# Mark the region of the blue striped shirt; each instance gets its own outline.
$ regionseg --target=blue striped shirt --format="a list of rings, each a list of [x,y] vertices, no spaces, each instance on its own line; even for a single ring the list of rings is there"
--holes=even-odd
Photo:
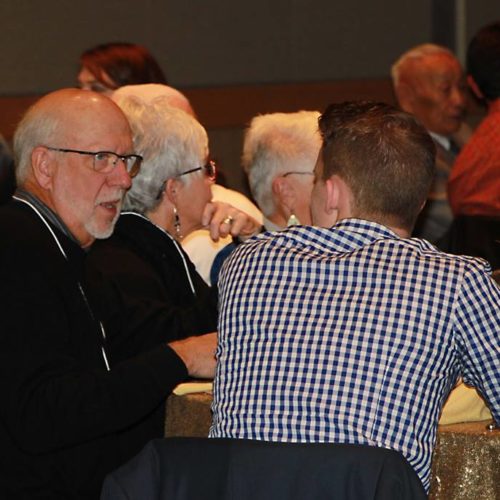
[[[349,218],[328,229],[301,226],[278,233],[265,233],[240,246],[227,260],[219,277],[220,305],[218,363],[214,386],[213,419],[210,436],[256,439],[270,441],[359,443],[394,449],[401,452],[414,468],[428,491],[431,459],[440,411],[448,394],[460,376],[469,384],[476,386],[488,402],[496,421],[500,423],[500,290],[491,278],[489,265],[480,259],[444,254],[424,240],[402,238],[377,223]]]

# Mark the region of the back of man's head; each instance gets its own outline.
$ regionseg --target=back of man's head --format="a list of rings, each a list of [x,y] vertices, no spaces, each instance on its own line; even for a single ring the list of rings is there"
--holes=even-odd
[[[353,216],[373,220],[382,224],[411,230],[416,218],[426,199],[435,172],[435,146],[430,136],[414,117],[387,104],[364,101],[331,104],[320,118],[319,125],[323,139],[322,156],[324,166],[323,173],[324,181],[336,174],[345,181],[353,195]]]
[[[253,118],[245,134],[242,159],[242,165],[248,177],[250,187],[252,194],[260,208],[267,217],[275,210],[272,192],[272,182],[274,178],[291,171],[312,173],[321,144],[321,140],[318,130],[318,120],[320,113],[316,111],[301,111],[292,113],[276,113],[260,115]]]
[[[467,53],[467,70],[470,75],[487,101],[491,101],[500,97],[500,22],[496,22],[480,29],[470,42]]]

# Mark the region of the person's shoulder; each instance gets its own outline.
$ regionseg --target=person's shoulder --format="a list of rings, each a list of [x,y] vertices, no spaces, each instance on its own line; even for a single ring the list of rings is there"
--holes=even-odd
[[[165,235],[148,221],[140,217],[124,213],[117,221],[113,234],[105,239],[95,241],[90,250],[87,259],[87,265],[99,269],[103,272],[112,274],[116,273],[125,274],[150,266],[150,262],[159,259],[177,255],[174,245],[169,237]]]
[[[28,207],[16,202],[12,202],[0,208],[0,256],[2,272],[14,273],[49,272],[55,262],[59,264],[65,261],[60,259],[61,252],[46,224]]]
[[[133,250],[130,240],[122,235],[121,231],[115,231],[111,236],[105,239],[96,240],[91,247],[88,253],[86,261],[87,265],[105,270],[110,270],[121,267],[124,271],[129,266],[131,260],[140,259]]]
[[[468,141],[463,146],[457,158],[456,163],[459,163],[466,159],[473,153],[477,155],[482,154],[486,154],[490,151],[497,150],[500,146],[499,142],[491,139],[497,136],[500,125],[500,112],[495,112],[491,113],[488,113],[479,123],[472,133]]]
[[[20,242],[23,241],[31,241],[43,233],[43,227],[39,219],[30,208],[25,206],[20,203],[11,200],[9,203],[0,207],[0,234],[2,234],[0,241],[5,242],[6,240],[11,241],[15,240]]]
[[[151,243],[154,238],[159,236],[159,230],[150,222],[146,219],[133,213],[126,212],[121,214],[116,223],[112,235],[108,238],[99,242],[99,248],[130,248],[141,247],[145,244]]]
[[[330,237],[328,229],[311,226],[295,226],[277,231],[267,231],[254,236],[237,247],[237,252],[247,253],[251,253],[268,251],[292,248],[296,250],[306,248],[312,251],[317,248],[321,249],[325,241]]]
[[[491,273],[491,267],[488,261],[482,258],[468,255],[460,255],[443,252],[427,241],[419,238],[412,238],[400,240],[406,245],[412,246],[416,257],[420,259],[425,260],[432,264],[437,268],[445,270],[449,272],[453,271],[457,271],[463,274],[467,272]]]

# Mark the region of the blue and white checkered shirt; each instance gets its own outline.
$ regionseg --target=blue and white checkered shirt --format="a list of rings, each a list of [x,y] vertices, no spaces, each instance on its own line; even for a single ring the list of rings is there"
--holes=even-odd
[[[297,227],[278,233],[266,233],[240,246],[227,260],[220,275],[220,307],[218,361],[214,390],[212,437],[244,438],[271,441],[360,443],[398,450],[408,459],[428,491],[431,461],[439,414],[446,398],[460,375],[467,384],[476,386],[488,402],[496,421],[500,423],[500,290],[490,277],[488,264],[478,259],[441,253],[424,240],[401,238],[380,224],[355,219],[343,220],[331,229]]]

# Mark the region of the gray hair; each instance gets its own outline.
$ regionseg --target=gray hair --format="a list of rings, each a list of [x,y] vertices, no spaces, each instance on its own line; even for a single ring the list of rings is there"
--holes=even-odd
[[[400,82],[402,73],[404,72],[404,67],[407,62],[411,60],[417,60],[422,59],[428,56],[437,55],[446,55],[455,58],[455,56],[452,51],[442,46],[430,43],[426,43],[413,47],[401,55],[391,68],[391,75],[394,87],[398,86]]]
[[[15,163],[16,181],[18,186],[23,186],[31,171],[31,156],[34,149],[40,145],[50,145],[54,138],[62,134],[62,129],[60,117],[56,114],[40,108],[34,104],[28,110],[18,125],[15,132],[13,140],[13,150]]]
[[[321,146],[321,139],[318,127],[318,120],[320,113],[316,111],[301,111],[293,113],[277,113],[255,116],[245,134],[242,159],[243,167],[247,175],[252,194],[263,213],[268,217],[272,215],[276,209],[272,191],[272,181],[276,177],[290,171],[312,172]]]
[[[196,118],[194,111],[187,97],[178,90],[167,85],[156,83],[148,83],[150,84],[127,85],[121,87],[113,92],[112,99],[117,102],[123,99],[127,96],[135,96],[147,105],[160,97],[165,97],[166,101],[173,107],[181,109],[192,116]]]
[[[115,101],[128,118],[132,131],[135,151],[144,157],[139,174],[133,179],[133,183],[124,200],[124,209],[131,210],[144,214],[155,209],[160,202],[160,194],[166,180],[177,176],[184,171],[201,166],[205,163],[208,152],[208,138],[205,130],[197,120],[180,109],[170,106],[168,100],[163,97],[159,97],[147,104],[136,96],[129,95]],[[184,176],[181,181],[189,184],[191,176]]]

